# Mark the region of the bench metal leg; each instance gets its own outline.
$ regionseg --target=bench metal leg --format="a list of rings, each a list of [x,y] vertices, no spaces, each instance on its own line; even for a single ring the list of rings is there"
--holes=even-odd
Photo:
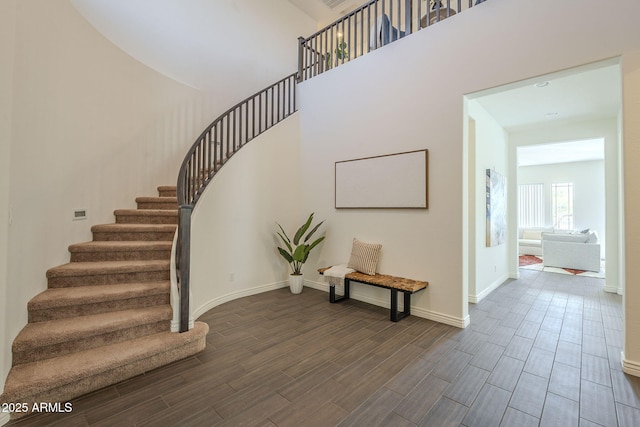
[[[335,286],[330,286],[330,303],[335,303],[340,302],[344,300],[348,300],[350,297],[350,281],[349,279],[345,279],[344,284],[344,295],[341,297],[336,297]]]
[[[410,314],[411,298],[411,294],[407,292],[403,292],[404,296],[404,311],[400,312],[398,310],[398,289],[390,289],[391,293],[390,310],[390,321],[397,322],[403,318],[409,316]]]

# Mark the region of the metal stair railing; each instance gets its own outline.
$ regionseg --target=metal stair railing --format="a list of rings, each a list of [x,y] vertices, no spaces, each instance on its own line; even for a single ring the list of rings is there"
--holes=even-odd
[[[297,111],[296,98],[297,73],[294,73],[249,97],[232,107],[216,119],[201,133],[185,156],[179,172],[177,184],[177,195],[179,208],[178,231],[175,262],[178,281],[178,289],[180,301],[180,321],[179,332],[186,332],[189,327],[189,303],[191,214],[199,198],[217,173],[235,153],[256,137]]]

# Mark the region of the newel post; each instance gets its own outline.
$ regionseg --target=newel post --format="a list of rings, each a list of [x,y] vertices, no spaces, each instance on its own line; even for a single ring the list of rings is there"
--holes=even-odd
[[[190,315],[189,304],[190,264],[191,216],[193,209],[193,205],[180,205],[178,215],[178,220],[179,224],[178,231],[178,276],[180,303],[180,319],[179,332],[185,332],[189,330],[189,319]]]

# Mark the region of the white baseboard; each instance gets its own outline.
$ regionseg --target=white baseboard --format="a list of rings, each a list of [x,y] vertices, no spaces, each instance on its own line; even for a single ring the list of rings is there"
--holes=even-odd
[[[202,305],[193,311],[192,317],[196,319],[211,309],[226,302],[228,302],[240,298],[278,289],[289,286],[287,281],[283,281],[274,283],[263,285],[234,292],[218,297]]]
[[[617,286],[607,285],[605,285],[603,290],[606,292],[611,293],[618,293],[619,290]]]
[[[633,376],[640,377],[640,363],[632,361],[625,359],[624,352],[621,352],[621,359],[622,369],[624,373],[628,374]]]
[[[10,414],[8,413],[0,413],[0,426],[1,426],[9,422],[10,420]]]
[[[469,315],[464,318],[460,318],[437,312],[423,309],[419,307],[411,306],[411,315],[446,324],[460,328],[465,328],[470,324]],[[384,300],[363,295],[351,289],[350,294],[350,298],[360,301],[389,309],[390,307],[390,300],[386,299]],[[309,281],[305,280],[305,286],[329,293],[329,286],[325,283]],[[402,300],[399,297],[399,308],[403,311]]]
[[[485,289],[476,295],[469,295],[467,300],[471,303],[478,303],[507,280],[510,278],[510,274],[505,274],[492,283]]]

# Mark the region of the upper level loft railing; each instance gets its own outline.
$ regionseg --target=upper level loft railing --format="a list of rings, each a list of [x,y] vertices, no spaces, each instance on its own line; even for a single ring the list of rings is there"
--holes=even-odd
[[[247,98],[231,108],[212,122],[199,136],[186,155],[179,172],[177,186],[177,195],[179,207],[179,222],[175,261],[179,287],[180,304],[180,332],[188,331],[189,321],[189,290],[191,213],[196,203],[215,175],[233,155],[254,138],[286,118],[297,110],[296,99],[296,87],[297,73],[288,76],[259,92]]]
[[[336,67],[405,36],[436,23],[485,1],[484,0],[372,0],[307,38],[299,37],[298,67],[299,81],[301,82]]]

